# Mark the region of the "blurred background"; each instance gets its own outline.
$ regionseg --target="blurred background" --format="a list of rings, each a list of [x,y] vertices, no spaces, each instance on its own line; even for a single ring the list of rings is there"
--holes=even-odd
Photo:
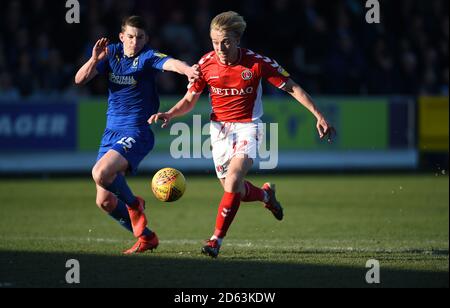
[[[67,259],[80,260],[82,287],[163,287],[214,288],[372,287],[365,283],[367,259],[375,259],[382,263],[381,284],[374,287],[449,287],[449,185],[448,181],[449,143],[449,9],[448,0],[380,0],[381,24],[367,24],[365,0],[80,0],[80,24],[67,24],[65,0],[0,0],[0,287],[66,287]],[[177,120],[180,124],[164,130],[155,125],[156,147],[141,164],[138,177],[128,179],[135,194],[146,199],[151,229],[156,231],[162,242],[156,253],[137,258],[120,258],[120,252],[131,247],[135,239],[95,207],[95,187],[90,175],[106,123],[107,77],[101,76],[82,88],[74,85],[74,74],[90,56],[95,41],[104,36],[117,43],[122,17],[136,14],[144,16],[149,26],[150,46],[193,65],[212,48],[209,36],[209,24],[214,15],[233,9],[245,17],[249,26],[240,45],[279,62],[311,96],[339,133],[331,145],[319,139],[313,116],[289,96],[264,82],[264,122],[268,123],[266,141],[263,162],[277,165],[274,170],[254,170],[248,179],[258,186],[269,180],[275,184],[286,214],[282,224],[275,223],[273,216],[258,204],[242,206],[223,247],[219,262],[210,263],[200,256],[202,241],[211,232],[223,191],[216,179],[208,142],[209,103],[206,92],[191,114]],[[187,188],[184,198],[174,205],[160,202],[153,197],[149,184],[154,172],[164,167],[174,167],[186,174]],[[173,73],[160,73],[158,81],[162,112],[174,105],[186,92],[187,78]]]
[[[117,43],[122,17],[136,14],[144,16],[149,26],[150,46],[193,65],[212,48],[209,37],[209,24],[214,15],[227,10],[235,10],[245,17],[249,27],[240,45],[276,60],[308,91],[338,130],[337,140],[331,145],[321,142],[316,136],[314,119],[282,92],[264,83],[266,122],[278,124],[279,171],[330,170],[344,171],[383,170],[432,171],[444,175],[448,169],[448,90],[449,66],[448,61],[449,29],[448,0],[409,0],[381,1],[381,24],[367,24],[365,17],[367,11],[364,0],[306,0],[176,1],[112,0],[80,1],[81,24],[66,24],[65,1],[35,0],[4,0],[0,16],[0,141],[0,175],[39,173],[84,173],[89,171],[95,160],[99,142],[104,128],[107,96],[107,79],[99,77],[85,87],[75,87],[73,80],[76,72],[90,56],[93,45],[98,38],[105,36]],[[166,165],[178,167],[187,172],[212,172],[212,162],[206,159],[178,160],[169,156],[170,146],[175,137],[155,127],[158,136],[156,150],[143,163],[142,172],[151,172]],[[162,111],[176,103],[186,91],[186,79],[176,74],[166,73],[159,75],[158,88],[162,98]],[[202,116],[201,125],[208,124],[209,105],[205,93],[194,113]],[[182,119],[194,133],[195,125],[192,115]],[[191,158],[195,144],[191,142]]]

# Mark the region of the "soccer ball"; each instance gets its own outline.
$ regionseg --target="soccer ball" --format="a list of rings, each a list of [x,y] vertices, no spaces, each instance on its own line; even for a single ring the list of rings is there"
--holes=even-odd
[[[171,168],[166,168],[157,172],[153,178],[151,185],[152,190],[156,198],[161,201],[166,202],[174,202],[180,199],[183,195],[185,191],[186,186],[185,179],[184,175],[179,171],[175,169]]]

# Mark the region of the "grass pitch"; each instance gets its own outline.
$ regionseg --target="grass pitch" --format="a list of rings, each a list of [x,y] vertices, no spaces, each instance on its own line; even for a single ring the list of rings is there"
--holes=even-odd
[[[214,228],[217,207],[222,195],[218,181],[212,176],[202,177],[187,176],[187,192],[181,200],[172,204],[161,203],[152,196],[149,187],[150,177],[131,179],[130,184],[135,193],[146,198],[150,227],[157,232],[161,242],[156,252],[137,256],[122,256],[120,252],[134,245],[134,238],[95,206],[95,190],[91,179],[16,180],[0,180],[0,287],[70,287],[65,280],[67,259],[78,259],[81,267],[81,287],[233,288],[364,287],[449,287],[449,181],[447,176],[300,176],[267,176],[250,178],[255,185],[262,185],[266,179],[277,184],[277,195],[285,209],[285,221],[279,222],[258,203],[243,203],[217,260],[213,260],[199,254],[203,243],[211,234]],[[366,283],[366,263],[370,258],[380,261],[380,284],[370,285]]]

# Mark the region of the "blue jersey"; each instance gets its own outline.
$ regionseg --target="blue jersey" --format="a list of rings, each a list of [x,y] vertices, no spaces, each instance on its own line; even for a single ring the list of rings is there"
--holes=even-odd
[[[160,105],[159,98],[156,87],[156,74],[161,71],[165,62],[171,58],[166,55],[162,54],[146,46],[136,57],[129,58],[124,55],[123,43],[108,45],[108,53],[107,57],[97,65],[96,69],[101,74],[108,74],[109,93],[107,117],[107,128],[114,130],[142,129],[148,127],[147,120],[154,114],[158,112]]]

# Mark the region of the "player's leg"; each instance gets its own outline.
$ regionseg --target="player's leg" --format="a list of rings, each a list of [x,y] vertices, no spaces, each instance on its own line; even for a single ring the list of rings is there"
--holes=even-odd
[[[134,235],[138,237],[142,236],[147,225],[147,220],[143,212],[145,204],[143,199],[134,195],[126,182],[124,174],[129,170],[129,163],[121,154],[114,150],[110,150],[97,162],[92,171],[92,175],[96,185],[112,193],[117,196],[117,198],[127,205],[133,228]]]
[[[228,187],[235,176],[229,177],[230,173],[245,173],[242,167],[246,167],[247,171],[251,168],[252,162],[245,154],[244,148],[237,154],[237,136],[235,132],[237,125],[233,123],[217,122],[211,122],[210,130],[212,151],[217,176],[221,182],[224,189],[224,194],[218,208],[218,213],[216,219],[216,226],[214,234],[203,248],[202,252],[212,257],[217,257],[223,237],[225,236],[227,230],[238,210],[240,204],[243,185],[234,183],[232,186],[238,186],[230,189]],[[243,140],[243,144],[247,144],[246,140]]]
[[[248,180],[244,182],[242,201],[246,203],[258,201],[263,203],[266,209],[267,209],[274,215],[277,220],[283,220],[283,209],[276,198],[275,185],[266,182],[261,188],[257,187]],[[257,159],[257,149],[261,148],[262,143],[265,138],[264,133],[264,126],[261,121],[257,121],[249,125],[241,127],[240,140],[246,141],[247,147],[245,150],[249,154],[251,158]]]
[[[255,186],[250,182],[246,180],[243,185],[242,192],[242,197],[241,201],[245,203],[259,201],[263,203],[265,208],[269,210],[273,214],[276,219],[280,221],[283,219],[284,215],[283,209],[280,203],[276,197],[276,188],[274,184],[268,182],[264,184],[261,189]]]
[[[239,191],[241,194],[241,201],[246,203],[258,201],[263,202],[267,202],[268,198],[268,196],[266,192],[261,188],[259,188],[253,185],[250,181],[246,180],[244,180],[240,187]],[[226,180],[225,178],[223,179],[219,179],[220,183],[224,190],[225,190],[225,184]]]
[[[251,168],[253,164],[253,160],[246,155],[239,155],[232,158],[228,170],[224,186],[224,196],[219,207],[216,223],[216,229],[214,235],[218,238],[224,238],[239,208],[241,201],[244,184],[244,179]]]
[[[122,226],[129,231],[133,232],[132,228],[131,221],[127,208],[124,202],[118,199],[114,194],[110,192],[97,185],[96,187],[97,191],[96,202],[98,207],[108,214],[114,219]],[[152,231],[146,228],[143,235],[151,235]]]
[[[270,183],[265,183],[262,188],[266,193],[267,199],[267,201],[263,201],[264,203],[265,208],[269,210],[273,215],[276,219],[280,221],[283,220],[284,215],[284,211],[283,208],[278,200],[277,201],[276,194],[276,189],[274,184]]]
[[[118,198],[130,206],[137,204],[136,198],[127,184],[124,175],[129,169],[129,163],[121,154],[113,150],[110,150],[97,162],[92,171],[93,178],[96,184],[106,190],[109,191],[118,196]]]
[[[110,192],[97,185],[96,186],[96,203],[99,208],[105,212],[109,214],[113,212],[116,208],[117,206],[118,200],[116,196]]]
[[[124,202],[120,200],[112,193],[108,191],[97,185],[97,195],[96,200],[97,206],[108,214],[114,219],[123,227],[127,230],[133,233],[133,231],[130,216],[127,208]],[[124,252],[126,254],[142,253],[148,250],[152,250],[158,247],[159,241],[155,233],[150,230],[151,229],[146,228],[135,245],[130,249]]]
[[[284,212],[282,207],[280,203],[276,197],[276,189],[274,184],[268,182],[263,185],[261,189],[255,186],[248,180],[244,180],[240,190],[241,194],[241,200],[243,203],[247,203],[259,201],[263,203],[265,208],[269,210],[274,216],[277,220],[281,221],[284,216]],[[226,179],[219,179],[222,186],[225,190],[225,185]]]
[[[131,221],[125,204],[120,200],[111,192],[106,190],[98,185],[96,185],[97,192],[96,201],[98,207],[108,214],[117,221],[119,222],[119,224],[129,231],[133,232],[132,230]]]
[[[245,178],[247,174],[250,170],[253,164],[253,160],[248,157],[248,155],[237,155],[232,158],[228,168],[227,176],[226,176],[224,184],[224,191],[227,192],[234,193],[242,195],[244,191],[245,184]]]
[[[269,197],[266,191],[253,185],[250,181],[247,180],[246,179],[242,185],[242,202],[247,203],[259,201],[260,202],[267,202]]]
[[[224,194],[220,203],[216,220],[215,232],[206,246],[203,247],[202,252],[212,257],[217,257],[224,238],[238,211],[241,202],[244,179],[248,172],[251,168],[253,163],[253,159],[249,159],[247,155],[237,155],[231,159],[225,179],[220,181],[224,184]]]

